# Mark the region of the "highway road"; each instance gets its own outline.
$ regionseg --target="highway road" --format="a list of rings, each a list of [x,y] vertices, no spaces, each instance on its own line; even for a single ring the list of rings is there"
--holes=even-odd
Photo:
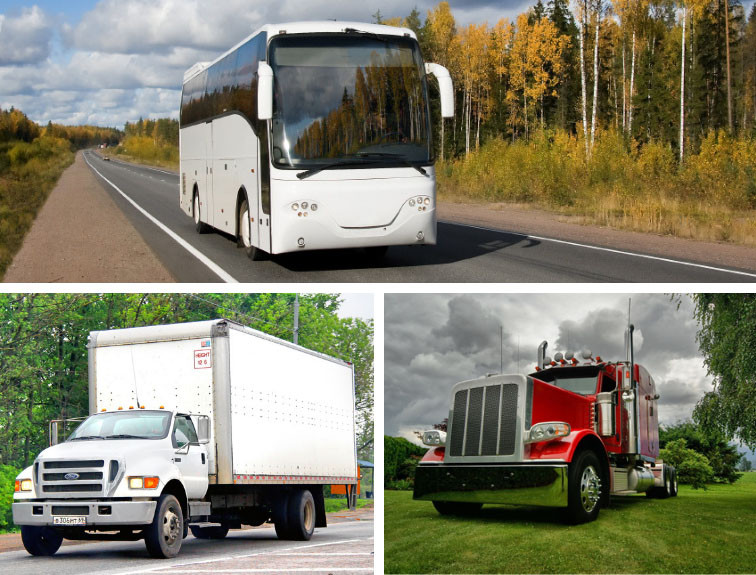
[[[35,575],[53,573],[60,575],[150,573],[162,574],[215,573],[253,573],[257,574],[312,573],[364,574],[373,572],[374,564],[373,520],[351,521],[330,524],[326,529],[317,529],[310,542],[281,541],[277,539],[273,527],[231,531],[224,540],[197,540],[190,535],[184,541],[178,558],[163,560],[153,559],[148,556],[143,542],[91,542],[75,545],[65,545],[52,557],[32,557],[25,550],[0,553],[0,568],[5,573],[16,575]]]
[[[704,264],[566,241],[541,235],[528,235],[450,222],[438,222],[438,246],[391,247],[382,261],[371,261],[361,249],[283,254],[266,261],[254,262],[248,259],[232,237],[218,232],[198,235],[191,219],[180,210],[178,204],[178,176],[171,172],[114,161],[105,161],[92,151],[86,151],[85,159],[100,181],[171,274],[180,282],[426,282],[431,283],[470,282],[753,282],[756,278],[756,262],[752,270],[735,270],[712,264]]]

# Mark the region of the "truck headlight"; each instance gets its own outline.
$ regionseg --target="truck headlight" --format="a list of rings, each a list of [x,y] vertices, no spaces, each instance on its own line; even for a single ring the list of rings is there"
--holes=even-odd
[[[547,441],[560,437],[563,437],[569,435],[571,431],[570,424],[563,422],[547,422],[543,423],[538,423],[530,428],[528,435],[527,443]]]
[[[28,492],[32,490],[32,479],[24,479],[22,480],[16,480],[14,488],[15,492]]]
[[[128,477],[128,484],[130,489],[156,489],[159,484],[159,477]]]
[[[424,432],[422,440],[425,445],[432,447],[441,446],[445,445],[446,436],[446,432],[438,430],[430,430]]]

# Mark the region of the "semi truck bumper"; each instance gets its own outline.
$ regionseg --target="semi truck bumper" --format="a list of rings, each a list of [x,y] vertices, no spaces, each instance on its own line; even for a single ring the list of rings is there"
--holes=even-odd
[[[17,525],[60,526],[75,526],[79,527],[117,525],[146,525],[151,523],[155,513],[156,501],[152,500],[140,501],[43,501],[16,502],[12,504],[13,522]],[[80,523],[83,516],[86,523]]]
[[[566,507],[568,503],[568,465],[469,465],[419,464],[416,469],[415,477],[414,498],[419,500],[543,506],[556,507]]]

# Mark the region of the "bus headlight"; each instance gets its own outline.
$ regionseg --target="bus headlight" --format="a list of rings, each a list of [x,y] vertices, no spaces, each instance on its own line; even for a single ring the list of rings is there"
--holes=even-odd
[[[293,203],[291,206],[292,210],[294,211],[298,211],[299,207],[299,204],[297,203]]]

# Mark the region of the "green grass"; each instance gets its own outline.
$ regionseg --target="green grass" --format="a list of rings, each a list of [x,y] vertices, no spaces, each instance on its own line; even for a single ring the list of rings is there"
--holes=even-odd
[[[602,510],[597,521],[572,527],[562,523],[558,510],[485,505],[479,516],[470,518],[440,516],[429,502],[412,500],[411,492],[385,491],[385,573],[754,573],[756,565],[756,473],[747,473],[734,485],[712,485],[705,491],[680,485],[679,497],[665,500],[649,499],[642,495],[614,498],[610,508]]]
[[[340,497],[338,498],[325,498],[325,508],[327,513],[342,511],[347,509],[346,497]],[[357,508],[361,508],[373,505],[373,499],[357,499]]]

